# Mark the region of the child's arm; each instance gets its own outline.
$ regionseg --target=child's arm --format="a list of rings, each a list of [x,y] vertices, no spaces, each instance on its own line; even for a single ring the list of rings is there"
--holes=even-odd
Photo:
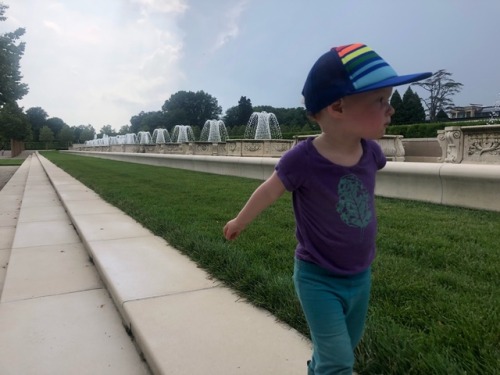
[[[285,191],[285,187],[275,171],[271,176],[256,189],[240,212],[237,217],[229,221],[225,226],[223,230],[225,238],[229,240],[233,240],[236,239],[249,223],[254,220],[257,216],[281,196]]]

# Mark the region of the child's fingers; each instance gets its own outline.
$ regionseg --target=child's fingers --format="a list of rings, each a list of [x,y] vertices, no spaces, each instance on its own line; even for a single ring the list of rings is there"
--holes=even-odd
[[[223,231],[224,236],[228,241],[230,238],[229,223],[224,226]]]
[[[224,236],[227,240],[233,240],[238,237],[239,231],[232,228],[231,227],[230,223],[226,224],[223,230]]]

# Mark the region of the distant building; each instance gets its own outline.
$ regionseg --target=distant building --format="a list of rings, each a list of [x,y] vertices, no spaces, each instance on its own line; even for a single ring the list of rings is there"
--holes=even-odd
[[[492,114],[496,112],[500,112],[500,108],[497,106],[484,106],[477,104],[472,104],[468,106],[459,107],[455,107],[449,110],[449,115],[450,119],[476,119],[491,118]]]

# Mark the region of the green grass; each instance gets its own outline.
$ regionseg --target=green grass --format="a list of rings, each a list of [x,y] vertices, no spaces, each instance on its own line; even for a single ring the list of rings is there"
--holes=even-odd
[[[363,374],[499,374],[500,365],[500,213],[434,205],[420,202],[379,198],[376,202],[379,219],[378,254],[373,266],[373,289],[365,335],[357,350],[357,370]],[[189,256],[215,277],[223,281],[254,304],[270,311],[279,319],[307,335],[307,327],[293,288],[294,221],[291,206],[291,197],[288,193],[260,216],[236,241],[226,242],[222,235],[222,226],[236,214],[261,181],[135,164],[43,151],[45,156],[158,235]]]
[[[0,159],[0,167],[3,166],[19,166],[26,160],[22,159]]]

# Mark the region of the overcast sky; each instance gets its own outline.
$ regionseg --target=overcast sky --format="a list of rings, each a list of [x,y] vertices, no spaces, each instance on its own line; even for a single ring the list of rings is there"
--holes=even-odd
[[[6,11],[7,21],[0,23],[1,34],[22,26],[27,31],[22,39],[27,45],[21,63],[23,82],[29,85],[29,93],[19,102],[24,108],[41,107],[52,117],[59,117],[71,126],[90,124],[97,130],[108,124],[117,130],[141,111],[157,111],[170,96],[180,90],[195,91],[202,90],[216,98],[224,111],[237,104],[241,96],[249,98],[254,106],[295,107],[302,106],[301,90],[308,71],[317,58],[333,46],[361,42],[370,46],[392,65],[399,74],[404,74],[445,69],[453,74],[452,78],[464,85],[462,92],[453,98],[456,105],[478,104],[493,105],[500,97],[500,51],[498,47],[500,0],[426,0],[412,1],[390,0],[97,0],[0,0],[10,8]],[[417,91],[423,97],[427,97],[426,92]],[[406,87],[398,89],[403,94]]]

